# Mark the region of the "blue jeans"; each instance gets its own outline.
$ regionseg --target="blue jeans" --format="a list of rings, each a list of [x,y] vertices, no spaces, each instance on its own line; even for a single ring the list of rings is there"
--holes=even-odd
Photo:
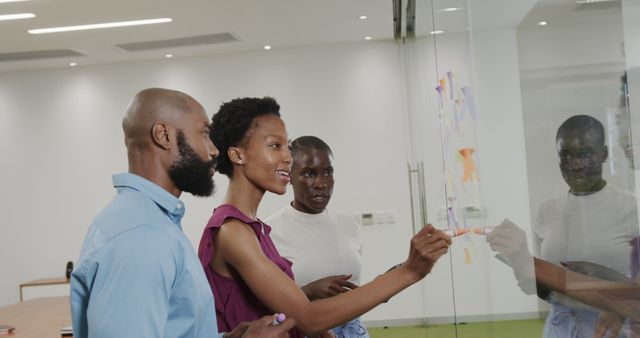
[[[366,328],[359,319],[355,319],[343,325],[330,330],[339,338],[370,338],[368,332]]]
[[[600,313],[596,310],[588,310],[571,308],[560,304],[550,299],[551,306],[551,310],[545,321],[543,334],[543,338],[593,338],[595,333],[596,324]],[[624,327],[617,338],[628,338]]]

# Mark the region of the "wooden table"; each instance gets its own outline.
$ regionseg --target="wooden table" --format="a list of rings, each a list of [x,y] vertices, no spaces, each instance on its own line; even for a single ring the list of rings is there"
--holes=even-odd
[[[26,301],[16,304],[0,307],[0,324],[9,324],[16,328],[11,334],[0,335],[0,338],[6,337],[19,338],[56,338],[60,337],[60,327],[71,325],[71,318],[69,297],[51,297],[47,298],[40,298]]]

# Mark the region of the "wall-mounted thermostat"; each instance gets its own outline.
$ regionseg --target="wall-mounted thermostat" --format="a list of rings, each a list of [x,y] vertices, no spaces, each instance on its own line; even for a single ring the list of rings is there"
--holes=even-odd
[[[366,213],[362,213],[360,216],[360,224],[363,225],[373,225],[374,223],[374,217],[373,213],[367,212]]]

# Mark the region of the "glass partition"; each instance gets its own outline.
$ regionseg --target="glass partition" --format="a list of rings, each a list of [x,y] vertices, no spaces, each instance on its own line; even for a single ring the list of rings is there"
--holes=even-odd
[[[413,193],[414,227],[418,227],[425,218],[439,228],[466,233],[453,239],[451,251],[423,283],[426,337],[595,337],[597,326],[610,334],[621,327],[621,337],[632,337],[632,319],[640,319],[639,291],[633,286],[638,267],[638,225],[634,157],[638,156],[633,137],[639,126],[634,112],[633,88],[640,86],[638,67],[640,63],[640,4],[636,1],[575,0],[485,1],[417,0],[416,7],[415,35],[409,33],[400,44],[406,88],[411,157],[408,170]]]

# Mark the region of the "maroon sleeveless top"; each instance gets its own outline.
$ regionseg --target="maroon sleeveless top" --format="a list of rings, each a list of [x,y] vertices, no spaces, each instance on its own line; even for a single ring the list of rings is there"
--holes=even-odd
[[[215,209],[209,221],[204,230],[199,246],[198,254],[214,296],[218,327],[221,332],[229,332],[242,322],[257,320],[263,316],[275,313],[258,300],[248,286],[237,273],[234,277],[227,277],[220,274],[213,269],[210,264],[213,258],[214,244],[213,238],[228,218],[236,219],[251,226],[259,241],[262,250],[266,257],[272,261],[285,273],[292,279],[294,279],[290,261],[280,256],[269,235],[271,227],[259,220],[252,220],[232,205],[224,204]],[[290,338],[303,338],[305,334],[294,328],[289,333]]]

